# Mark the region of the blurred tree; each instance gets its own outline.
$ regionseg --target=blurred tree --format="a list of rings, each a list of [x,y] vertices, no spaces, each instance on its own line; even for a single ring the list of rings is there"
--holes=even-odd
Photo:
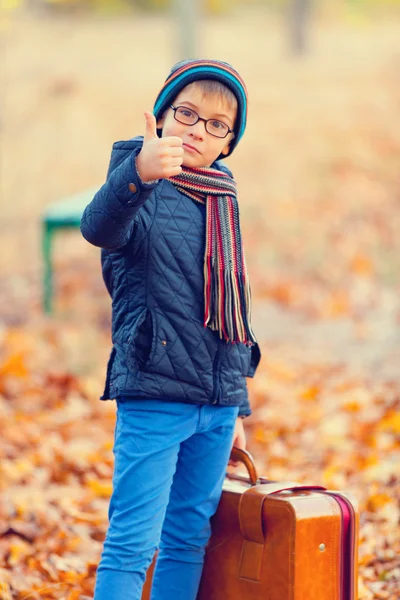
[[[309,25],[312,0],[291,0],[289,4],[289,22],[290,44],[291,51],[296,55],[302,55],[307,49]]]
[[[174,0],[174,7],[177,25],[179,30],[178,35],[179,43],[179,47],[177,50],[179,60],[198,57],[198,37],[200,13],[200,8],[201,0]]]

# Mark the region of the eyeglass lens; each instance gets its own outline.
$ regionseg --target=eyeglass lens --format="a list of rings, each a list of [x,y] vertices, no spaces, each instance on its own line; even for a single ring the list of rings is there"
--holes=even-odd
[[[226,137],[229,131],[229,127],[227,125],[220,121],[213,119],[208,120],[202,119],[199,116],[196,112],[188,108],[184,107],[177,107],[175,110],[175,119],[184,124],[190,125],[194,125],[198,120],[204,120],[206,129],[211,135],[222,138]]]

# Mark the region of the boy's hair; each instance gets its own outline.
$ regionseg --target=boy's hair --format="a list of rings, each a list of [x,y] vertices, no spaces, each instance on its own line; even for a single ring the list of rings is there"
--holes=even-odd
[[[189,85],[197,86],[201,91],[204,95],[213,95],[217,96],[230,108],[237,110],[238,103],[235,94],[224,84],[215,80],[205,79],[196,81]]]
[[[227,88],[235,96],[237,103],[237,114],[234,127],[234,131],[235,135],[230,144],[229,151],[227,155],[231,154],[241,138],[245,130],[247,117],[247,91],[245,83],[237,71],[229,64],[221,61],[205,59],[182,61],[174,65],[157,97],[153,110],[156,119],[161,118],[165,110],[169,107],[181,90],[191,83],[202,81],[206,85],[216,82]],[[221,154],[218,158],[224,158]]]

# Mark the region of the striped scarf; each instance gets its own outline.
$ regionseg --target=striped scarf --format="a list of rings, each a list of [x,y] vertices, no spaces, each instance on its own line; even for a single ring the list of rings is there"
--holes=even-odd
[[[213,168],[194,168],[182,167],[182,173],[169,179],[178,190],[195,201],[206,205],[206,235],[204,269],[204,285],[205,305],[204,326],[219,332],[220,338],[232,343],[241,342],[251,347],[257,342],[251,326],[251,292],[242,243],[239,219],[239,209],[237,199],[236,182],[228,175]]]

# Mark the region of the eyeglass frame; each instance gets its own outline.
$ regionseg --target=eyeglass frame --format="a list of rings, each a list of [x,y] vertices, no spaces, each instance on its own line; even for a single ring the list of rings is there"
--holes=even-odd
[[[234,130],[230,129],[228,125],[222,121],[218,119],[205,119],[199,116],[197,112],[191,108],[183,105],[175,107],[170,103],[170,107],[174,112],[174,119],[178,122],[190,126],[194,126],[197,122],[202,121],[205,123],[205,129],[207,133],[218,139],[225,139],[231,132],[235,136]],[[197,120],[193,123],[189,124],[178,120],[176,117],[176,111],[180,108],[185,108],[191,111],[197,116]],[[207,130],[207,123],[210,121],[216,121],[229,128],[228,129],[227,133],[222,137],[214,134]]]

